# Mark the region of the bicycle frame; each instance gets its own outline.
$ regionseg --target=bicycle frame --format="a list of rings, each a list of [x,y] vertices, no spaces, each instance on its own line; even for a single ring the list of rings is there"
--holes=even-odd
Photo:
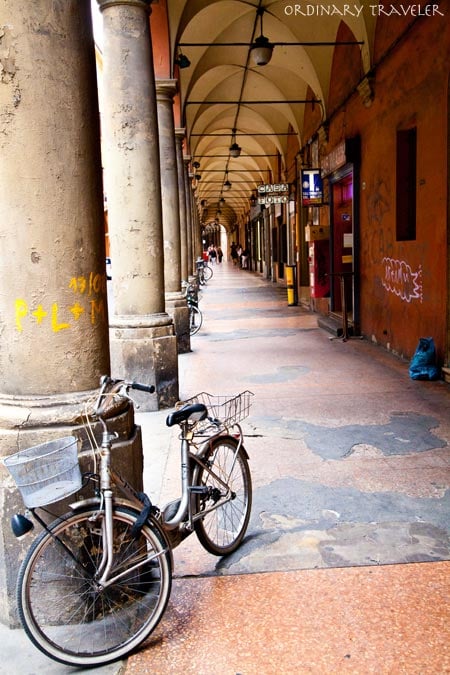
[[[97,580],[98,586],[102,588],[108,587],[130,572],[167,553],[171,548],[163,531],[158,525],[158,529],[162,536],[167,546],[158,554],[143,558],[141,562],[112,577],[109,576],[114,557],[113,508],[115,502],[130,506],[135,509],[142,510],[142,503],[136,490],[121,476],[111,466],[111,444],[116,435],[109,432],[103,419],[99,418],[103,426],[102,441],[100,455],[100,493],[99,497],[83,500],[70,505],[72,510],[76,511],[88,505],[99,504],[98,510],[92,517],[92,521],[96,520],[103,511],[104,517],[101,524],[104,541],[103,555],[98,570],[101,575]],[[112,481],[126,497],[127,501],[115,500],[111,485]]]
[[[180,425],[182,430],[181,445],[181,478],[182,496],[177,510],[174,516],[168,520],[162,519],[162,528],[171,531],[183,525],[192,532],[195,521],[200,519],[230,501],[233,497],[229,487],[228,482],[234,467],[238,453],[242,446],[243,440],[243,434],[239,424],[233,425],[240,431],[237,435],[238,441],[233,462],[226,482],[202,461],[202,456],[212,441],[221,436],[229,436],[223,430],[208,438],[202,445],[198,454],[190,452],[190,448],[195,434],[186,421]],[[201,494],[202,486],[193,485],[193,463],[206,470],[226,491],[226,495],[218,504],[214,504],[206,510],[194,513],[191,495],[196,494]]]

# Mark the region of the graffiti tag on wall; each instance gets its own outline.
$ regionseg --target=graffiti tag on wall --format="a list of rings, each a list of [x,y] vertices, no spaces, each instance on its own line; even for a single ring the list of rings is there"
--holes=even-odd
[[[414,273],[409,264],[404,261],[390,258],[385,256],[382,261],[384,269],[384,275],[382,281],[382,285],[387,291],[397,295],[400,299],[409,303],[414,299],[418,299],[421,303],[423,298],[422,277],[422,270],[421,265]]]
[[[62,307],[56,302],[49,302],[48,307],[41,304],[34,306],[30,305],[24,298],[15,299],[15,325],[18,332],[22,333],[27,323],[31,321],[38,325],[50,325],[51,330],[56,333],[70,328],[84,316],[88,316],[91,325],[95,325],[100,317],[105,318],[105,309],[104,296],[106,280],[105,275],[91,273],[88,277],[84,276],[74,277],[69,281],[69,287],[77,297],[73,303],[66,307]],[[96,297],[101,293],[101,297]]]
[[[386,213],[388,213],[391,207],[391,201],[389,191],[386,182],[381,178],[374,178],[370,187],[366,194],[368,216],[371,223],[381,224]]]

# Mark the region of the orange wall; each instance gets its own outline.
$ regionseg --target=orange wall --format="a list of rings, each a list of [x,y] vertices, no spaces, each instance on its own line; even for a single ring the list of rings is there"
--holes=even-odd
[[[447,196],[448,184],[447,165],[448,65],[450,61],[450,23],[447,17],[434,16],[419,20],[409,33],[377,68],[374,84],[375,98],[371,107],[365,108],[357,92],[331,121],[327,152],[345,138],[361,135],[360,227],[361,311],[361,331],[368,337],[406,357],[411,357],[421,336],[434,336],[441,362],[446,348],[447,294]],[[417,220],[416,241],[396,242],[396,205],[395,184],[396,162],[396,132],[412,124],[417,125]],[[329,100],[336,104],[354,80],[354,73],[340,75],[342,69],[334,68]],[[391,16],[378,21],[375,43],[378,57],[386,52],[386,27]],[[404,275],[399,283],[387,283],[387,275],[393,271]],[[389,25],[389,36],[394,40],[404,26],[402,20],[394,31],[393,23]],[[358,214],[354,214],[357,227]],[[342,52],[336,60],[342,59]]]
[[[171,54],[170,35],[167,11],[167,0],[159,0],[151,5],[151,10],[150,20],[155,78],[160,79],[170,79],[178,75],[178,66],[175,66],[175,75],[172,71],[172,61]],[[181,127],[181,102],[177,93],[174,99],[174,117],[175,127]]]
[[[159,0],[158,4],[152,3],[151,9],[150,21],[152,40],[155,77],[159,79],[166,79],[171,77],[171,60],[168,22],[166,0]]]
[[[447,114],[448,65],[450,58],[449,20],[441,17],[423,19],[412,29],[408,41],[404,41],[377,70],[375,84],[375,100],[364,116],[360,127],[362,140],[361,188],[361,227],[361,324],[363,332],[402,355],[411,357],[421,336],[434,336],[442,361],[445,353],[447,309],[447,259],[448,253],[447,230]],[[417,196],[416,241],[396,242],[395,187],[396,157],[396,131],[412,124],[417,126]],[[400,269],[406,277],[402,284],[387,285],[386,273]],[[414,274],[419,288],[414,289]],[[381,21],[377,30],[384,31]]]

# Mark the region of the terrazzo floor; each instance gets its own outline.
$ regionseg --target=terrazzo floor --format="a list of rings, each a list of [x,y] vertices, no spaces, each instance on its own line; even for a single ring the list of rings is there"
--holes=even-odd
[[[417,563],[408,565],[312,570],[206,578],[191,578],[176,581],[172,593],[172,601],[163,623],[142,651],[130,658],[126,670],[126,675],[165,674],[230,675],[295,675],[303,673],[413,674],[450,673],[449,582],[450,563]]]
[[[227,559],[216,559],[204,551],[194,536],[187,539],[175,551],[174,583],[169,607],[157,630],[139,652],[129,657],[123,668],[125,675],[146,673],[177,675],[194,672],[201,675],[281,675],[293,673],[348,673],[437,674],[450,672],[449,638],[450,482],[450,387],[442,382],[411,382],[407,364],[366,340],[336,341],[317,325],[317,316],[299,307],[287,307],[286,290],[254,274],[225,265],[217,266],[199,304],[204,314],[203,330],[191,339],[192,352],[179,356],[180,398],[185,399],[202,390],[222,395],[250,389],[254,394],[250,417],[243,424],[253,481],[253,508],[247,536],[238,551]],[[179,495],[179,461],[177,431],[164,429],[164,412],[141,415],[145,449],[145,487],[154,502],[163,505]]]

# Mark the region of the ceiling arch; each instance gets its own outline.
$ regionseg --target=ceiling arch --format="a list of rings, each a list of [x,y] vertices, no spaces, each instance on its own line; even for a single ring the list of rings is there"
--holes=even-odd
[[[174,64],[181,53],[189,58],[190,66],[177,71],[182,119],[182,126],[186,128],[188,152],[200,164],[195,192],[197,201],[208,200],[208,216],[214,202],[224,196],[226,205],[221,214],[225,227],[231,227],[232,221],[241,218],[249,206],[249,196],[259,183],[270,181],[286,168],[288,147],[293,137],[300,148],[308,140],[304,131],[305,110],[307,106],[315,108],[318,122],[326,120],[330,85],[336,53],[345,48],[335,44],[339,35],[353,35],[353,50],[358,50],[363,75],[369,73],[376,18],[364,10],[361,2],[350,5],[344,0],[337,0],[331,5],[288,3],[284,0],[160,0],[166,3],[172,55]],[[261,32],[275,45],[268,65],[255,66],[251,58],[251,45]],[[235,140],[242,150],[239,158],[230,157],[230,146]],[[306,6],[314,8],[315,15],[305,16]],[[332,15],[319,15],[328,8],[333,8]],[[224,191],[224,182],[231,181],[231,189]],[[342,32],[342,22],[348,30]]]

